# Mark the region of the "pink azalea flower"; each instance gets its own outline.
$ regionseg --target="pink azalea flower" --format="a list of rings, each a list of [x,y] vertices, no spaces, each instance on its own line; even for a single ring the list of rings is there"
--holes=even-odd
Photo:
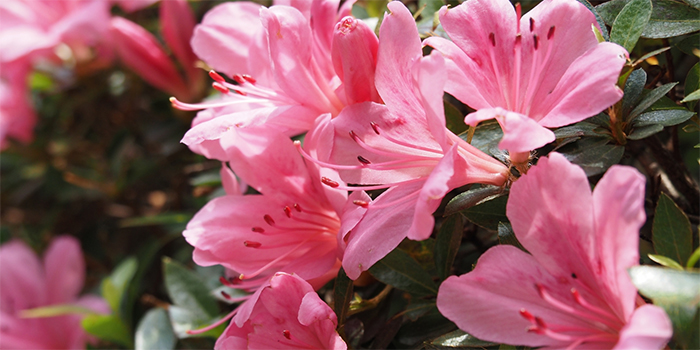
[[[337,0],[294,1],[294,7],[278,5],[267,8],[248,2],[224,3],[211,10],[196,29],[192,42],[196,54],[215,69],[233,78],[237,84],[230,83],[218,73],[212,71],[213,87],[224,94],[221,98],[199,104],[186,104],[172,98],[175,107],[187,110],[206,109],[193,122],[193,128],[183,137],[183,142],[199,153],[216,158],[222,154],[217,141],[228,128],[264,125],[291,136],[310,130],[316,118],[326,112],[336,116],[344,106],[353,103],[378,99],[374,85],[374,68],[378,39],[365,23],[348,16],[352,1],[345,2],[341,8]]]
[[[346,205],[347,193],[329,188],[321,185],[318,171],[313,164],[307,166],[288,138],[278,133],[262,131],[256,128],[232,129],[222,140],[222,144],[227,151],[231,167],[237,176],[261,194],[257,195],[228,195],[212,200],[199,211],[189,223],[183,234],[188,242],[195,247],[193,258],[197,264],[205,266],[219,264],[240,274],[234,286],[249,290],[258,286],[277,271],[295,273],[318,288],[335,276],[340,266],[338,237],[344,211],[353,212],[358,208],[353,204]],[[231,178],[227,174],[224,183],[233,194],[237,192]],[[354,226],[345,220],[343,230],[349,231]],[[358,192],[350,198],[361,198],[362,193]]]
[[[321,300],[312,287],[305,280],[294,274],[277,273],[256,292],[254,297],[240,307],[238,313],[225,331],[218,340],[215,346],[216,350],[235,349],[328,349],[345,350],[347,346],[335,330],[337,323],[336,315],[330,307]]]
[[[0,323],[0,349],[84,349],[89,337],[80,325],[81,315],[70,315],[42,318],[22,318],[22,310],[60,304],[69,304],[89,309],[101,313],[109,312],[109,307],[103,299],[95,296],[78,296],[83,287],[85,276],[85,266],[78,240],[68,236],[55,238],[44,255],[43,263],[29,247],[20,241],[13,241],[0,246]]]
[[[583,120],[602,111],[620,99],[623,95],[616,83],[627,54],[624,48],[609,42],[598,43],[591,26],[597,26],[593,13],[575,0],[545,0],[521,18],[519,5],[515,11],[508,0],[473,0],[452,8],[443,7],[440,11],[440,22],[452,40],[436,37],[425,39],[424,44],[434,47],[448,58],[449,78],[444,90],[478,111],[467,116],[464,122],[474,126],[481,121],[496,118],[505,133],[498,147],[509,150],[513,163],[527,162],[530,151],[554,140],[554,134],[546,128],[559,127]]]
[[[36,115],[31,101],[28,92],[27,80],[30,69],[30,63],[25,60],[18,60],[9,64],[3,64],[0,74],[0,150],[5,148],[9,145],[8,138],[11,138],[21,142],[28,143],[33,139],[33,129],[36,123]]]
[[[513,184],[506,212],[517,238],[530,254],[508,245],[499,245],[488,250],[479,260],[474,270],[466,275],[449,277],[440,287],[437,302],[439,311],[466,332],[484,340],[535,347],[576,349],[661,349],[672,336],[671,322],[660,307],[644,304],[627,274],[627,269],[638,264],[638,231],[645,221],[644,206],[644,177],[631,167],[612,166],[591,193],[587,179],[582,169],[568,162],[562,155],[554,153],[547,158],[541,158],[535,167]]]
[[[399,2],[392,2],[387,5],[391,12],[386,15],[381,25],[376,78],[377,90],[386,105],[367,102],[346,107],[337,118],[326,117],[306,138],[304,148],[317,154],[306,156],[324,166],[338,170],[342,179],[347,183],[379,185],[350,187],[342,186],[329,177],[324,180],[327,185],[341,189],[358,190],[389,189],[373,202],[358,201],[357,204],[368,208],[365,217],[349,235],[343,259],[343,266],[348,275],[354,279],[397,246],[406,237],[417,240],[427,239],[432,232],[434,223],[432,215],[447,192],[464,184],[479,183],[503,185],[508,178],[508,170],[504,165],[465,142],[446,128],[443,106],[443,88],[446,78],[443,57],[438,53],[422,58],[421,43],[413,17],[407,8]]]

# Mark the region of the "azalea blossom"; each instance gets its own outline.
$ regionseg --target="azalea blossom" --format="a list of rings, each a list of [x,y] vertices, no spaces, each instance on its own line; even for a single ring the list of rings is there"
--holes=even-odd
[[[3,244],[0,248],[0,320],[0,349],[84,349],[89,338],[81,326],[81,315],[73,314],[51,317],[31,318],[25,317],[23,313],[30,309],[66,304],[100,313],[109,312],[109,305],[101,298],[89,295],[78,297],[82,289],[85,278],[85,266],[79,243],[74,237],[64,236],[54,239],[46,251],[42,262],[28,246],[20,241],[13,241]]]
[[[439,290],[437,305],[442,314],[457,324],[459,328],[480,339],[509,344],[536,347],[576,349],[661,349],[672,336],[672,323],[661,308],[643,303],[627,273],[627,269],[639,263],[638,247],[639,229],[645,223],[644,204],[644,177],[632,167],[612,166],[591,193],[584,171],[566,160],[562,155],[554,153],[547,158],[540,158],[539,163],[512,185],[506,212],[517,238],[529,254],[509,245],[500,245],[492,248],[482,255],[473,271],[459,277],[453,276],[444,281]]]
[[[187,110],[207,109],[201,112],[193,122],[193,127],[182,140],[194,151],[211,158],[224,159],[217,141],[228,128],[262,125],[291,136],[310,130],[316,118],[326,112],[336,116],[345,105],[378,99],[373,81],[378,39],[365,23],[348,16],[353,1],[347,1],[339,8],[339,0],[292,1],[293,6],[278,5],[267,8],[248,2],[239,2],[222,4],[209,11],[195,31],[192,43],[195,53],[217,71],[229,76],[228,80],[215,71],[211,72],[214,88],[222,92],[223,97],[197,104],[188,104],[172,98],[175,108]]]
[[[340,266],[338,237],[344,211],[355,212],[358,206],[347,204],[347,193],[321,185],[319,172],[313,164],[307,165],[295,149],[291,140],[281,134],[250,128],[232,130],[221,139],[229,157],[231,169],[245,183],[260,193],[259,195],[240,195],[230,173],[224,177],[224,183],[231,194],[213,199],[198,212],[188,224],[183,234],[187,241],[195,247],[193,258],[197,264],[205,266],[219,264],[240,274],[237,278],[230,282],[232,286],[250,290],[258,286],[277,271],[295,273],[318,288],[335,276]],[[346,220],[343,230],[348,231],[355,225]],[[350,198],[368,198],[359,191]]]
[[[8,138],[27,143],[33,139],[33,129],[36,123],[36,115],[28,91],[28,75],[31,68],[30,63],[25,60],[19,60],[9,64],[4,64],[0,73],[0,149],[4,149],[9,145]]]
[[[348,347],[335,330],[337,323],[336,315],[330,307],[320,299],[312,287],[305,280],[294,274],[276,273],[264,285],[260,287],[253,297],[240,307],[236,316],[214,345],[216,350],[237,349],[327,349],[344,350]]]
[[[347,244],[343,259],[343,266],[348,275],[354,279],[395,248],[405,238],[420,240],[428,238],[432,232],[434,223],[433,214],[448,191],[470,183],[481,183],[503,185],[509,177],[508,170],[504,165],[465,142],[446,128],[442,97],[446,75],[442,55],[438,52],[422,58],[421,43],[413,17],[407,8],[399,2],[391,2],[381,26],[375,84],[384,104],[368,102],[348,106],[335,118],[327,117],[319,121],[319,125],[306,136],[304,149],[311,153],[306,156],[322,166],[338,170],[342,181],[363,186],[342,186],[333,178],[325,177],[324,184],[340,189],[353,190],[388,189],[373,202],[357,201],[356,204],[368,208],[364,218],[346,238]]]
[[[597,28],[595,17],[585,6],[574,0],[544,0],[521,18],[519,5],[514,8],[508,0],[472,0],[452,8],[444,7],[439,11],[440,22],[452,40],[436,37],[427,38],[424,43],[443,53],[448,59],[448,81],[444,90],[476,110],[465,118],[465,123],[473,126],[482,121],[496,118],[505,133],[498,147],[510,151],[511,161],[516,164],[527,163],[529,152],[554,140],[554,134],[546,128],[558,127],[574,123],[599,113],[619,100],[623,93],[616,85],[620,71],[626,60],[627,52],[621,46],[607,42],[598,43],[592,28]]]

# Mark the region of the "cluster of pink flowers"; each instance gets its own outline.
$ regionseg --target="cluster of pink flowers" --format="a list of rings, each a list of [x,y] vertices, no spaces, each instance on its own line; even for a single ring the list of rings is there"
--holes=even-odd
[[[671,336],[670,322],[661,309],[641,301],[625,270],[638,263],[638,231],[643,222],[643,177],[630,167],[613,167],[592,194],[583,171],[556,153],[529,169],[533,150],[555,140],[551,128],[568,125],[599,113],[620,99],[623,92],[615,85],[628,52],[616,44],[598,42],[592,29],[597,26],[594,15],[575,0],[544,1],[524,16],[506,0],[473,0],[439,12],[440,21],[451,40],[433,36],[421,42],[412,13],[399,1],[389,3],[377,37],[367,24],[348,15],[352,1],[314,0],[265,7],[247,2],[224,3],[211,10],[195,29],[192,45],[196,54],[215,70],[209,73],[220,96],[195,105],[172,97],[175,108],[200,111],[183,140],[194,152],[224,162],[221,174],[228,195],[211,200],[191,221],[183,235],[195,248],[194,259],[199,265],[224,265],[233,275],[224,284],[256,292],[234,312],[234,320],[218,341],[217,348],[345,348],[335,331],[336,317],[312,290],[335,277],[341,265],[351,279],[356,279],[406,239],[423,240],[433,234],[434,212],[448,191],[471,183],[512,186],[507,212],[518,238],[531,254],[509,246],[494,247],[480,259],[474,272],[444,281],[436,301],[440,311],[462,329],[482,339],[512,344],[556,348],[662,348]],[[507,165],[476,149],[446,128],[442,92],[448,92],[477,111],[465,117],[468,125],[495,118],[505,132],[500,147],[510,153]],[[508,167],[514,166],[525,175],[515,179]],[[259,193],[243,195],[243,182]],[[373,199],[364,191],[386,190]],[[305,133],[303,142],[289,139]],[[435,48],[423,57],[424,46]]]

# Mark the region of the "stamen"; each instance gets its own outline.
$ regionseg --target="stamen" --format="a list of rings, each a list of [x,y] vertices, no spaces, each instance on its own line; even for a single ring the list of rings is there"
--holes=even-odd
[[[567,305],[558,300],[554,298],[548,293],[543,285],[538,283],[534,286],[536,286],[538,293],[543,300],[563,311],[582,318],[582,319],[591,321],[595,321],[613,329],[619,328],[619,323],[620,321],[615,318],[603,318],[598,316],[594,314],[583,312],[580,310],[569,305]]]
[[[495,47],[496,46],[495,35],[492,31],[489,35],[489,39],[493,47]]]
[[[214,70],[210,70],[209,72],[209,76],[214,80],[217,82],[222,83],[226,82],[225,81],[225,79],[215,71]]]
[[[228,94],[230,93],[229,89],[217,82],[213,82],[212,85],[213,88],[220,92],[224,94]]]
[[[250,229],[254,232],[259,233],[265,233],[265,230],[263,228],[259,227],[253,227]]]
[[[371,123],[370,121],[370,125],[376,134],[379,135],[380,133],[378,124],[372,121]]]
[[[223,276],[220,276],[219,280],[222,285],[232,288],[237,288],[236,284],[240,284],[241,281],[237,278],[230,278],[228,279]]]
[[[535,22],[534,18],[530,17],[529,20],[529,24],[530,32],[533,32],[535,27]]]
[[[338,182],[332,180],[326,177],[321,177],[321,179],[322,183],[333,188],[337,188],[340,186]]]
[[[293,206],[298,212],[302,212],[302,210],[301,206],[297,203],[296,202]]]
[[[378,185],[360,185],[346,186],[342,186],[336,182],[326,178],[326,180],[330,181],[339,186],[333,186],[325,182],[323,183],[325,184],[332,187],[340,190],[353,191],[363,190],[367,191],[384,189],[395,186],[405,184],[421,181],[425,181],[426,179],[422,177],[412,179],[393,183],[389,183]],[[323,182],[323,177],[321,181]]]
[[[528,311],[524,308],[521,308],[519,311],[520,315],[532,323],[536,322],[535,321],[535,317]]]
[[[538,37],[535,33],[535,35],[533,35],[533,45],[535,50],[538,50],[538,46],[540,45],[538,45],[539,39],[538,41]],[[535,64],[534,60],[533,63],[534,64]]]
[[[614,320],[618,319],[614,314],[595,306],[586,301],[581,295],[574,287],[570,291],[574,299],[578,304],[591,311],[597,313],[602,316],[607,317]]]
[[[268,214],[266,214],[265,216],[264,214],[264,219],[268,225],[273,226],[275,225],[275,222],[272,217]]]
[[[362,156],[360,155],[357,156],[358,161],[359,161],[364,164],[371,164],[371,162]]]
[[[239,309],[237,308],[231,312],[218,321],[217,321],[210,325],[196,330],[187,330],[186,333],[191,335],[195,335],[204,333],[215,328],[224,323],[230,319],[237,313]]]
[[[353,200],[353,204],[357,205],[361,207],[366,208],[370,205],[369,204],[367,201],[361,200]]]
[[[521,5],[519,2],[515,4],[515,8],[518,21],[517,23],[519,24],[520,22],[521,17],[522,13]],[[520,28],[518,24],[518,33],[520,33]]]
[[[170,97],[170,101],[173,106],[174,107],[181,110],[192,111],[206,109],[210,108],[223,107],[238,104],[240,103],[269,102],[269,99],[243,99],[237,100],[230,99],[220,100],[216,102],[211,102],[195,104],[191,104],[182,102],[178,100],[174,97]]]
[[[291,208],[289,206],[285,206],[284,211],[287,217],[290,218],[291,218]]]
[[[229,294],[224,291],[222,291],[220,292],[223,297],[228,300],[231,300],[232,298]]]
[[[266,264],[255,272],[246,275],[241,273],[238,278],[241,280],[246,280],[251,279],[257,276],[261,273],[264,272],[271,267],[284,259],[293,253],[298,249],[308,242],[313,237],[310,237],[305,240],[299,243],[298,245]]]
[[[247,241],[247,240],[243,242],[243,245],[250,248],[259,248],[263,245],[259,242],[251,241]]]
[[[547,36],[547,40],[551,40],[554,34],[555,30],[555,26],[551,26],[548,32]]]
[[[291,339],[291,335],[289,330],[283,330],[283,332],[282,332],[284,337],[288,339]]]

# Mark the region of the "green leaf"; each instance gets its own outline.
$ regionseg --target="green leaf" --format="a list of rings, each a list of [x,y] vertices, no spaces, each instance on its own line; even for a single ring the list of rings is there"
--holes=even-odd
[[[684,90],[686,93],[690,92],[694,92],[700,89],[700,63],[696,63],[689,71],[686,77],[685,85],[684,86]],[[690,110],[695,110],[696,103],[698,102],[692,101],[687,103]]]
[[[221,185],[221,178],[219,170],[214,171],[206,172],[193,177],[189,182],[191,186],[217,186]]]
[[[203,281],[199,276],[182,265],[164,256],[163,261],[163,269],[165,284],[168,294],[175,305],[183,308],[189,311],[199,320],[208,320],[214,317],[218,314],[218,308],[216,299],[211,296]]]
[[[139,217],[122,220],[120,223],[120,227],[134,227],[156,225],[160,225],[183,224],[188,222],[192,218],[192,214],[166,213],[151,216]]]
[[[648,125],[635,128],[632,131],[627,137],[627,139],[632,140],[640,140],[662,131],[664,127],[658,124],[651,124],[653,125]]]
[[[656,39],[673,37],[693,32],[700,30],[700,10],[691,7],[677,1],[663,0],[653,0],[654,10],[649,23],[642,34],[643,37]]]
[[[562,127],[554,131],[556,139],[562,139],[587,136],[599,137],[602,136],[597,130],[600,126],[587,122],[583,121],[573,125]]]
[[[620,12],[630,0],[613,0],[601,4],[596,6],[595,8],[598,13],[603,20],[607,25],[611,26]]]
[[[642,295],[653,300],[656,303],[675,304],[692,306],[696,306],[700,301],[700,273],[693,271],[680,271],[661,267],[647,266],[636,266],[629,269],[629,273],[634,284]]]
[[[479,124],[476,128],[476,130],[471,142],[471,145],[485,153],[493,155],[499,153],[498,144],[503,136],[503,133],[499,124],[495,121],[487,121]],[[462,134],[461,136],[466,140],[466,135]]]
[[[353,282],[346,274],[343,268],[341,267],[335,280],[333,295],[334,306],[333,308],[337,316],[338,326],[342,326],[347,318],[350,302],[353,298]]]
[[[104,279],[101,285],[102,294],[103,296],[110,306],[112,310],[121,315],[121,305],[128,287],[136,272],[138,265],[136,258],[131,257],[126,259],[117,266],[109,277]]]
[[[605,41],[610,41],[610,37],[609,35],[604,21],[598,12],[592,4],[587,0],[576,0],[579,2],[589,9],[594,15],[600,29],[600,32]]]
[[[445,2],[442,0],[418,0],[418,8],[424,8],[420,15],[424,18],[428,18],[432,19],[435,13],[440,10],[441,7],[445,5]]]
[[[145,316],[140,321],[135,334],[135,350],[150,350],[152,349],[165,350],[174,349],[177,340],[174,333],[166,311],[161,308],[153,308],[147,312]]]
[[[696,101],[700,99],[700,89],[698,90],[696,90],[686,96],[681,102],[684,103],[692,101]]]
[[[527,253],[527,251],[518,240],[514,232],[510,223],[506,223],[500,222],[498,226],[498,238],[500,244],[505,244],[514,246]]]
[[[438,277],[442,280],[446,279],[450,274],[452,265],[459,249],[463,233],[464,226],[463,217],[459,213],[448,217],[444,220],[437,235],[435,244],[434,259]]]
[[[642,68],[634,70],[629,76],[625,84],[624,93],[622,101],[622,107],[623,115],[628,115],[634,107],[638,102],[641,96],[645,86],[647,78],[647,74]]]
[[[475,224],[488,229],[497,231],[499,222],[507,222],[508,220],[505,214],[505,209],[508,197],[506,194],[495,198],[486,200],[474,206],[462,211],[462,214],[470,221]]]
[[[643,113],[633,120],[632,125],[635,127],[639,127],[658,124],[664,126],[671,126],[680,124],[691,118],[696,113],[686,110],[678,110],[674,109],[672,110],[660,110]]]
[[[464,115],[452,104],[447,101],[444,101],[444,108],[446,123],[446,127],[455,134],[459,134],[467,130],[468,126],[464,122]]]
[[[226,326],[225,322],[217,327],[206,332],[197,334],[189,334],[188,331],[200,329],[208,326],[217,321],[217,318],[203,318],[199,315],[185,308],[173,305],[168,308],[168,313],[173,330],[177,338],[182,339],[196,337],[203,337],[218,338],[223,332]]]
[[[483,202],[497,197],[504,194],[504,189],[498,186],[489,186],[485,185],[485,186],[463,192],[451,199],[446,206],[444,214],[445,217],[450,216],[479,204]]]
[[[624,146],[608,144],[608,139],[594,138],[587,138],[572,143],[563,147],[559,150],[569,161],[580,166],[585,172],[587,176],[591,176],[603,173],[611,166],[618,163],[621,160],[624,153]]]
[[[652,4],[650,0],[632,0],[622,9],[615,19],[610,34],[611,41],[619,44],[625,48],[628,52],[631,52],[649,21],[652,13]]]
[[[687,268],[693,268],[695,265],[700,259],[700,247],[698,247],[690,256],[686,265]]]
[[[496,346],[497,343],[490,342],[481,340],[460,330],[456,330],[443,335],[429,342],[430,346],[429,349],[458,349],[481,348]]]
[[[676,346],[673,348],[688,349],[697,349],[697,344],[700,344],[700,311],[698,307],[684,305],[661,303],[657,303],[658,306],[662,307],[671,320],[673,325],[673,340]]]
[[[659,54],[669,50],[671,48],[669,47],[663,47],[665,48],[658,49],[645,54],[641,57],[637,59],[633,65],[635,65],[646,60]]]
[[[697,9],[700,9],[700,0],[684,0],[682,1],[689,5]]]
[[[437,294],[437,287],[430,276],[410,255],[399,249],[394,249],[391,253],[371,267],[369,271],[376,279],[386,284],[419,296],[431,296]]]
[[[683,268],[679,263],[672,259],[661,255],[652,254],[648,254],[648,257],[653,261],[661,265],[666,267],[671,268],[678,270],[683,270]]]
[[[685,264],[692,253],[692,229],[689,220],[683,211],[665,193],[661,193],[657,206],[652,226],[652,240],[656,253],[664,256],[669,257],[683,265]]]
[[[682,52],[689,55],[694,55],[693,50],[697,50],[700,49],[700,33],[695,33],[697,34],[690,35],[674,45]]]
[[[649,108],[657,101],[666,95],[674,86],[678,84],[677,82],[666,84],[655,89],[645,95],[634,109],[629,113],[627,117],[627,121],[633,121],[633,119]]]
[[[129,348],[133,348],[133,344],[130,332],[128,328],[118,316],[114,315],[106,315],[92,314],[83,318],[81,322],[82,327],[89,333],[101,339],[115,342]]]

